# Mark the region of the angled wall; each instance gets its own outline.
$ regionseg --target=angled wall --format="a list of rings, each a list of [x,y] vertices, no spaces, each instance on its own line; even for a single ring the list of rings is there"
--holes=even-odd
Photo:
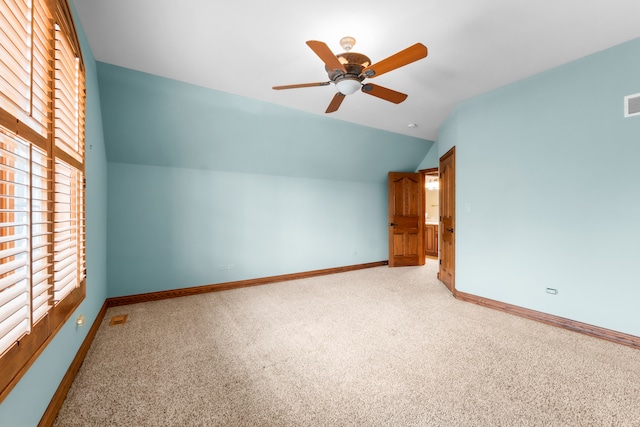
[[[640,117],[623,118],[623,96],[640,92],[640,38],[460,103],[441,128],[438,144],[439,156],[456,145],[457,175],[456,286],[458,290],[633,335],[640,336],[640,312],[637,308],[640,292],[636,267],[640,234],[640,197],[636,197],[640,186]],[[547,293],[546,288],[558,289],[557,296]]]
[[[353,124],[322,115],[303,112],[276,105],[99,62],[98,69],[108,162],[282,176],[345,181],[382,182],[390,170],[411,170],[424,158],[433,142]]]

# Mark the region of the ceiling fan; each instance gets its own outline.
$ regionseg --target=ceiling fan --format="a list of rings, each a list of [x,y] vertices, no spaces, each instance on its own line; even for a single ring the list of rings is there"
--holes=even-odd
[[[291,89],[320,86],[326,86],[332,83],[336,85],[337,92],[324,113],[331,113],[337,111],[346,96],[355,93],[358,89],[367,94],[398,104],[406,99],[408,95],[371,83],[363,83],[365,78],[373,78],[426,57],[428,53],[427,47],[420,43],[415,44],[372,65],[370,59],[365,55],[350,51],[355,43],[354,37],[343,37],[340,42],[345,52],[335,55],[324,42],[312,40],[305,42],[325,64],[325,69],[330,80],[326,82],[306,83],[272,87],[276,90]]]

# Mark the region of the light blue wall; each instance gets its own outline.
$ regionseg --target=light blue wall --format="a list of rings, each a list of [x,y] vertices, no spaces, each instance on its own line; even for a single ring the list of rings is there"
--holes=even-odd
[[[623,96],[640,92],[640,38],[469,100],[458,105],[441,129],[438,144],[439,156],[456,145],[457,175],[456,288],[462,291],[606,328],[640,336],[640,289],[637,269],[640,209],[640,167],[640,117],[623,118]],[[546,287],[557,288],[558,294],[554,296],[545,293]]]
[[[388,171],[412,171],[426,155],[434,141],[387,132],[334,119],[322,114],[313,114],[103,63],[98,63],[98,70],[108,161],[112,162],[295,177],[349,181],[384,182]]]
[[[387,172],[392,171],[414,171],[434,142],[355,125],[316,114],[307,113],[98,62],[98,71],[109,166],[108,257],[109,297],[127,295],[293,273],[387,260]],[[233,264],[233,269],[220,270],[218,266]]]
[[[126,295],[292,273],[378,261],[387,260],[386,221],[386,187],[384,183],[349,182],[164,167],[109,163],[109,296]],[[234,269],[219,270],[219,265],[234,264]]]
[[[86,68],[87,87],[86,158],[87,200],[86,204],[87,228],[87,296],[80,306],[67,322],[14,389],[0,405],[0,426],[15,427],[36,426],[40,420],[58,386],[97,315],[106,297],[106,251],[107,169],[106,156],[103,138],[96,67],[92,54],[74,10],[74,17],[79,34]],[[76,327],[75,322],[77,314],[84,314],[87,319],[84,327]]]
[[[425,157],[416,170],[422,170],[426,169],[439,168],[439,153],[438,144],[434,143]]]

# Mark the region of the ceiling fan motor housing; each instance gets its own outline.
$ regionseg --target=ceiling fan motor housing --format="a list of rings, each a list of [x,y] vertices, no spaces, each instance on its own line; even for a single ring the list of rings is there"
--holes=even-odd
[[[331,81],[335,82],[342,78],[349,76],[349,78],[358,78],[360,82],[365,78],[362,74],[363,69],[371,65],[371,60],[365,55],[354,52],[345,52],[337,55],[336,56],[346,69],[348,73],[344,74],[341,70],[336,71],[325,66],[325,68]]]

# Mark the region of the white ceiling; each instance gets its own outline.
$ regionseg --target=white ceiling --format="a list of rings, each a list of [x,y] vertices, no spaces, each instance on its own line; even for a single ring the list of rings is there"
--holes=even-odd
[[[299,0],[73,0],[96,60],[322,115],[336,91],[333,85],[275,92],[271,87],[275,85],[328,81],[323,63],[304,42],[308,40],[324,40],[334,53],[342,52],[338,41],[344,36],[354,36],[357,41],[353,51],[366,54],[375,63],[417,42],[423,43],[430,50],[427,58],[380,76],[371,82],[410,95],[404,103],[396,105],[359,92],[347,97],[338,111],[330,115],[337,119],[435,141],[439,126],[456,102],[640,36],[640,0],[405,0],[362,2],[328,0],[313,3]],[[417,123],[417,129],[407,128],[408,123]]]

